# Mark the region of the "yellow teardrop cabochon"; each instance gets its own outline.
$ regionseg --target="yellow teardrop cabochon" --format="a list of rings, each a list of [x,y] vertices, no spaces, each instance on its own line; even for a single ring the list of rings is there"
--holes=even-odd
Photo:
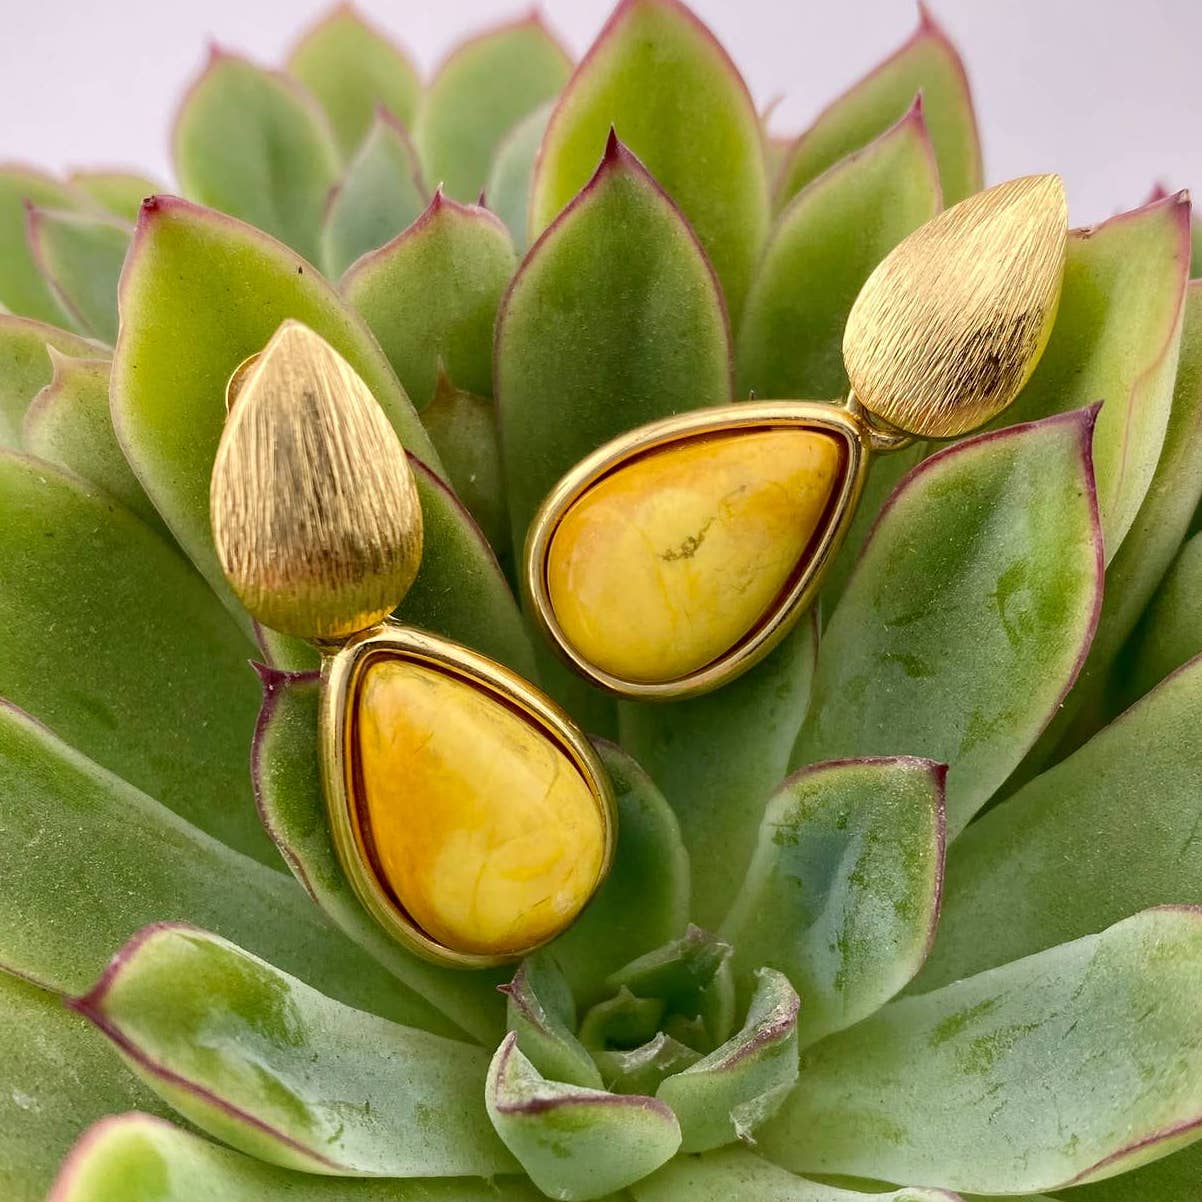
[[[864,408],[898,431],[923,437],[950,438],[985,424],[1014,400],[1039,360],[1054,322],[1063,272],[1067,232],[1066,204],[1062,182],[1057,175],[1018,178],[970,197],[927,222],[898,245],[873,271],[853,306],[844,332],[843,355],[854,393]]]
[[[567,507],[553,530],[545,562],[546,595],[562,634],[577,656],[621,681],[652,684],[685,678],[738,646],[775,606],[804,563],[812,541],[823,525],[846,468],[845,440],[825,431],[797,425],[772,429],[736,429],[670,442],[621,463],[589,486]]]
[[[339,639],[375,624],[395,607],[412,583],[420,563],[422,539],[421,510],[411,469],[398,437],[362,379],[331,346],[301,323],[285,321],[259,356],[237,370],[230,386],[231,409],[214,464],[210,496],[212,531],[220,564],[236,595],[256,619],[272,629],[310,639]]]
[[[396,903],[432,941],[458,953],[509,958],[548,940],[568,926],[592,896],[607,867],[609,838],[603,805],[567,749],[500,695],[437,665],[384,653],[371,657],[359,679],[353,706],[357,825],[363,856]]]

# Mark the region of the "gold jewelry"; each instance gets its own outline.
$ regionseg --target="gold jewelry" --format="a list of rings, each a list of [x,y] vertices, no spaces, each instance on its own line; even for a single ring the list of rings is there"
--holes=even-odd
[[[523,584],[539,623],[561,656],[581,674],[615,695],[666,700],[703,693],[728,682],[758,662],[785,636],[812,601],[853,517],[871,453],[901,448],[916,438],[953,438],[986,423],[1010,405],[1035,368],[1051,330],[1059,298],[1067,238],[1066,201],[1058,175],[1019,178],[973,196],[940,214],[906,238],[876,268],[858,295],[845,327],[842,353],[852,389],[842,404],[785,400],[755,400],[681,414],[638,428],[605,444],[566,474],[542,503],[526,539]]]
[[[516,960],[568,927],[601,883],[612,861],[616,830],[614,799],[605,771],[586,737],[554,702],[514,672],[455,642],[401,625],[389,617],[417,575],[422,553],[421,509],[412,471],[398,437],[359,375],[325,341],[297,321],[285,321],[262,352],[236,369],[226,390],[229,415],[214,464],[210,497],[212,528],[219,561],[236,595],[258,622],[315,643],[322,655],[319,749],[328,816],[338,859],[361,903],[391,936],[427,959],[458,967],[482,967]]]

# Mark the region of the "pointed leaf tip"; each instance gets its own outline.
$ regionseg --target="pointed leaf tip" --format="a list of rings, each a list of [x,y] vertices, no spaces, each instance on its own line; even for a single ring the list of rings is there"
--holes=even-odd
[[[181,189],[191,198],[242,219],[295,247],[311,261],[316,258],[321,220],[328,192],[337,179],[341,156],[329,120],[313,94],[289,75],[260,66],[245,56],[223,53],[213,55],[187,90],[176,112],[171,135],[172,154]]]
[[[918,5],[918,26],[898,47],[827,106],[789,148],[777,182],[776,205],[781,209],[800,189],[846,155],[860,149],[892,124],[917,90],[923,89],[925,114],[939,162],[943,186],[949,205],[963,199],[983,187],[981,151],[972,97],[965,69],[955,44],[924,5]]]
[[[494,324],[501,298],[517,266],[510,233],[498,217],[486,208],[454,200],[440,185],[419,216],[395,238],[357,260],[341,281],[345,298],[367,320],[407,391],[423,409],[435,394],[437,357],[441,355],[457,387],[474,395],[491,397],[493,390],[492,365]]]
[[[538,504],[565,470],[608,438],[659,416],[730,399],[729,326],[712,266],[685,218],[643,165],[615,135],[599,165],[596,156],[602,132],[596,138],[571,150],[587,168],[583,182],[541,232],[514,275],[500,309],[496,331],[495,380],[515,547],[520,546]],[[628,302],[631,296],[641,297],[637,316]],[[605,339],[595,338],[596,329],[609,331]]]
[[[614,11],[559,98],[543,139],[531,191],[529,226],[532,239],[545,229],[587,182],[610,127],[616,124],[623,139],[691,221],[723,281],[733,313],[738,314],[768,223],[768,187],[760,123],[744,81],[710,30],[688,9],[672,0],[625,0]],[[687,123],[693,135],[687,148],[670,132]],[[722,161],[723,172],[709,171],[707,162]]]
[[[415,124],[415,139],[428,175],[444,179],[451,195],[467,200],[485,185],[497,147],[518,122],[558,94],[571,72],[571,57],[537,14],[478,32],[452,49],[434,74]]]
[[[774,396],[834,396],[846,393],[849,383],[838,348],[850,311],[870,276],[902,240],[937,215],[943,205],[938,170],[920,92],[912,95],[910,107],[874,140],[829,169],[802,189],[783,210],[758,266],[739,333],[737,392]],[[842,559],[848,560],[855,551],[854,539]],[[821,290],[812,286],[815,279],[824,281]]]

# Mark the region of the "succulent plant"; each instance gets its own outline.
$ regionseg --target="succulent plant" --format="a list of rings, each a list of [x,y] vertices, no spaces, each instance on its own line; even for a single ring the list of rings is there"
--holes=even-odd
[[[1191,278],[1190,202],[1179,193],[1070,235],[1061,307],[1043,360],[1014,405],[983,434],[881,458],[819,607],[762,664],[717,693],[673,704],[617,703],[569,676],[546,651],[510,585],[529,518],[554,480],[600,443],[650,419],[746,396],[833,399],[847,392],[839,339],[853,299],[876,263],[909,232],[983,183],[973,108],[957,51],[925,12],[915,35],[793,140],[769,134],[734,66],[707,30],[675,0],[625,0],[578,65],[534,17],[465,41],[424,87],[407,55],[345,7],[308,32],[280,73],[217,50],[181,104],[173,142],[181,198],[123,172],[0,172],[0,727],[0,1195],[9,1202],[429,1202],[613,1198],[636,1202],[932,1202],[976,1195],[1193,1202],[1201,1196],[1202,956],[1202,290]],[[339,872],[323,815],[316,751],[317,661],[306,645],[253,625],[221,574],[209,529],[209,484],[230,374],[290,317],[318,332],[354,366],[410,451],[423,512],[426,555],[400,615],[542,681],[595,736],[618,799],[620,835],[613,872],[575,926],[514,969],[460,973],[419,959],[375,927]]]

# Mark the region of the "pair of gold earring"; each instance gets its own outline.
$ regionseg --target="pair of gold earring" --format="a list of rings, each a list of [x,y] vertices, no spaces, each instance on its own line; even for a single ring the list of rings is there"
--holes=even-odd
[[[331,834],[341,865],[361,902],[388,933],[421,956],[457,967],[480,967],[518,959],[568,927],[600,886],[612,860],[617,836],[614,798],[603,767],[588,740],[561,707],[520,676],[472,650],[391,619],[420,567],[423,523],[414,477],[398,437],[355,370],[318,336],[291,320],[229,380],[229,415],[214,465],[210,497],[214,540],[221,565],[239,599],[262,625],[312,641],[322,654],[320,757]],[[1014,180],[964,200],[911,234],[873,271],[850,312],[842,348],[852,390],[842,404],[758,399],[679,415],[632,431],[603,446],[571,470],[547,497],[529,532],[521,571],[532,613],[562,657],[590,681],[620,696],[669,700],[715,689],[750,668],[785,636],[811,602],[854,514],[870,456],[921,438],[951,438],[980,427],[1012,403],[1040,357],[1056,314],[1066,246],[1066,205],[1058,176]]]

